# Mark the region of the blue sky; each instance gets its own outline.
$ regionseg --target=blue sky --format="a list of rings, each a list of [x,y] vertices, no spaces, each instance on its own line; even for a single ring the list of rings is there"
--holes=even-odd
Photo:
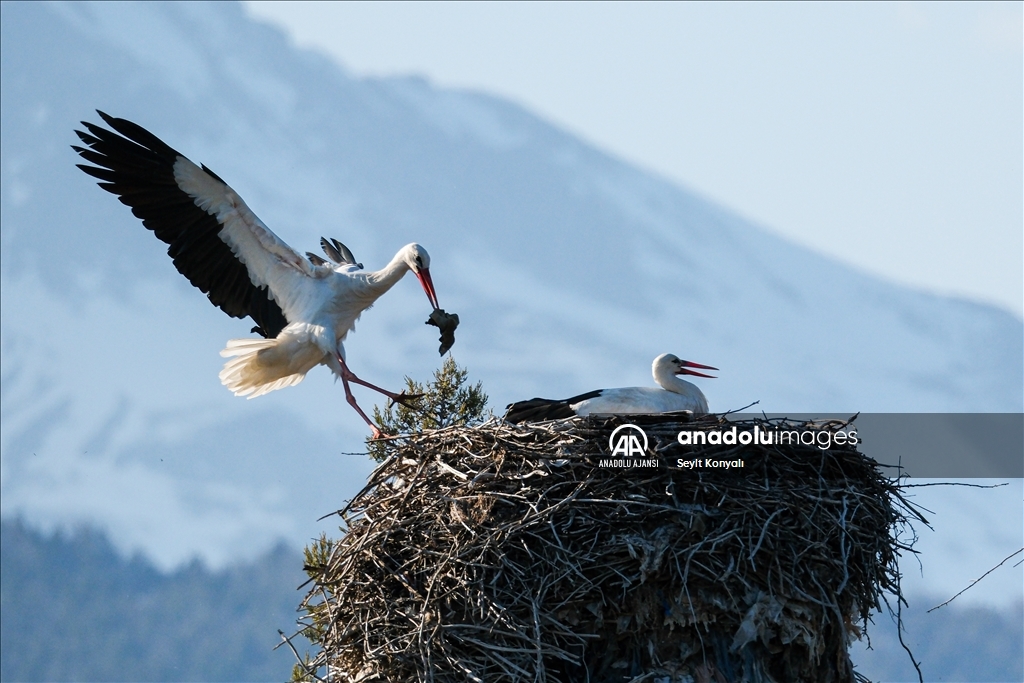
[[[603,149],[696,190],[798,242],[900,283],[995,304],[1024,316],[1024,155],[1022,151],[1024,80],[1021,3],[700,4],[664,3],[344,3],[248,2],[249,13],[285,28],[297,44],[326,52],[356,75],[422,74],[440,86],[478,89],[514,100]]]

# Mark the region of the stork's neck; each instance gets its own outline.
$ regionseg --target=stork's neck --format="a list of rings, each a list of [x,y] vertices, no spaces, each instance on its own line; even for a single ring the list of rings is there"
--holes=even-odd
[[[654,373],[654,379],[661,387],[668,391],[681,394],[691,394],[697,387],[692,383],[682,379],[672,373],[669,368],[658,368]]]
[[[406,263],[404,252],[400,251],[393,258],[383,269],[370,273],[367,279],[369,287],[377,297],[382,295],[395,285],[411,269],[407,262]]]

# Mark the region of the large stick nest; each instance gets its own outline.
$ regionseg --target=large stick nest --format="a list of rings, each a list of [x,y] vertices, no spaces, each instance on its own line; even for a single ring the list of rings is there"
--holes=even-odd
[[[307,636],[321,648],[306,668],[307,676],[349,681],[545,681],[844,682],[856,679],[847,652],[884,592],[899,594],[897,532],[915,513],[877,463],[850,446],[680,446],[675,439],[680,429],[709,430],[723,427],[714,415],[694,423],[662,415],[628,420],[642,425],[661,464],[656,468],[616,469],[597,466],[608,454],[608,434],[623,418],[595,418],[513,426],[496,419],[476,428],[451,428],[391,439],[388,457],[341,515],[348,529],[341,541],[322,541],[308,555],[313,587],[305,601]],[[678,457],[745,459],[742,470],[685,470],[668,466]],[[778,421],[731,422],[741,430],[779,426]],[[833,431],[847,424],[799,424],[798,428]]]

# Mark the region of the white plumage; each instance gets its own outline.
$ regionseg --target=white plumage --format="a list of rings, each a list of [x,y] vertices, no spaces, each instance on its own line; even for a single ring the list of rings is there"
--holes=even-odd
[[[433,308],[438,308],[426,250],[414,243],[401,248],[389,264],[379,271],[365,271],[341,242],[320,240],[329,261],[308,253],[305,258],[274,234],[221,178],[204,166],[198,166],[135,123],[98,113],[116,133],[83,121],[88,133],[76,131],[87,147],[73,147],[81,157],[95,166],[79,165],[82,170],[99,179],[102,188],[118,196],[168,248],[177,269],[219,307],[233,317],[252,317],[262,338],[231,339],[220,355],[229,358],[220,374],[221,382],[237,395],[252,398],[297,383],[317,364],[327,365],[343,382],[347,400],[378,435],[377,429],[358,406],[348,384],[359,383],[400,402],[411,397],[387,391],[356,377],[347,366],[343,342],[361,314],[411,270],[417,276]]]
[[[351,266],[308,266],[311,272],[297,276],[276,264],[269,270],[268,284],[271,293],[284,292],[284,296],[277,298],[286,319],[291,321],[274,339],[231,339],[220,355],[230,358],[220,373],[221,382],[237,395],[251,398],[300,382],[307,372],[319,364],[327,365],[339,378],[365,384],[353,375],[347,375],[343,342],[362,312],[411,270],[423,278],[424,288],[436,309],[436,299],[429,278],[429,256],[420,245],[410,244],[403,248],[385,268],[376,272],[367,272]],[[381,391],[397,400],[393,394]],[[305,258],[299,262],[309,264]]]
[[[672,354],[663,354],[654,359],[652,366],[653,377],[661,388],[647,387],[631,387],[596,390],[563,400],[555,400],[539,398],[509,404],[506,419],[512,423],[601,414],[652,414],[682,411],[692,411],[696,416],[708,413],[708,404],[704,395],[697,386],[676,376],[682,374],[710,378],[714,377],[692,370],[692,368],[718,370],[714,367],[683,360]]]

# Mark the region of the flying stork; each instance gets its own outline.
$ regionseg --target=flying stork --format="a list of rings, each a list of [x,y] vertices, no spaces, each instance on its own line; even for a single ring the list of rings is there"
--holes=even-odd
[[[704,395],[697,386],[676,376],[683,374],[709,378],[715,377],[694,371],[690,368],[718,370],[714,367],[683,360],[672,354],[666,353],[655,358],[652,365],[652,375],[661,388],[645,387],[635,387],[595,390],[566,399],[558,400],[538,398],[512,403],[507,406],[506,420],[513,423],[538,421],[596,414],[651,414],[682,411],[690,411],[695,415],[705,415],[708,411],[708,404]]]
[[[429,269],[430,259],[426,249],[415,243],[404,246],[381,271],[365,271],[341,242],[320,240],[329,262],[309,253],[305,258],[272,232],[221,177],[205,166],[198,166],[136,123],[97,112],[112,130],[82,121],[87,132],[75,131],[86,147],[71,147],[90,165],[78,164],[79,169],[99,180],[98,186],[116,195],[165,244],[177,270],[228,315],[238,318],[251,317],[261,338],[230,339],[221,354],[228,359],[219,375],[222,383],[236,395],[251,398],[300,382],[315,365],[324,364],[342,381],[347,401],[371,428],[375,438],[382,435],[356,402],[350,387],[350,381],[372,389],[395,401],[406,403],[416,396],[392,393],[359,378],[349,369],[342,343],[360,315],[410,271],[416,275],[436,314],[439,308]]]

